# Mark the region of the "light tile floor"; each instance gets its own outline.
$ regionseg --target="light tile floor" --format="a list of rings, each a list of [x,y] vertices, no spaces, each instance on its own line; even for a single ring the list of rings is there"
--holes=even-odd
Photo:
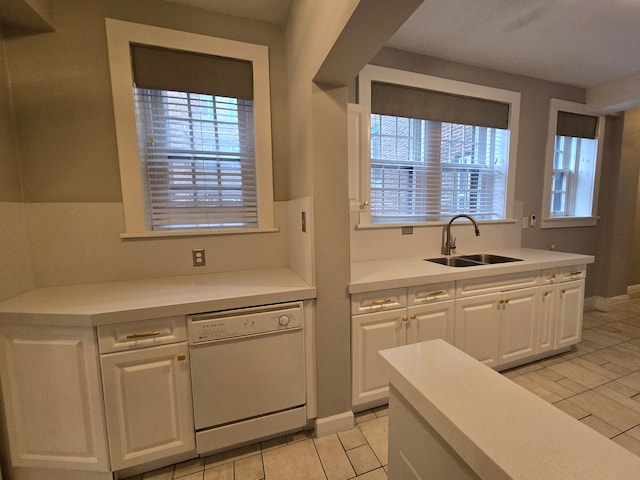
[[[612,312],[589,312],[584,315],[583,340],[570,352],[503,372],[505,376],[627,449],[640,456],[640,299],[630,303],[628,310]],[[388,416],[386,406],[356,414],[356,425],[352,430],[314,439],[309,432],[302,432],[204,458],[196,459],[136,476],[129,480],[329,480],[386,480]]]

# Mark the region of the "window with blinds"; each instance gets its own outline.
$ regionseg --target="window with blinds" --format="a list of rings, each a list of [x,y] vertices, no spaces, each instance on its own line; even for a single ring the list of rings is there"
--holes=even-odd
[[[597,135],[598,117],[562,111],[558,111],[553,157],[553,167],[550,197],[550,216],[555,217],[580,216],[585,217],[591,215],[594,183],[598,148]]]
[[[226,228],[254,228],[258,226],[258,213],[252,79],[251,63],[234,59],[137,45],[133,45],[131,51],[135,86],[134,91],[138,140],[146,199],[146,208],[150,228],[155,231],[183,229]]]
[[[371,160],[370,217],[372,223],[393,223],[443,221],[461,213],[470,214],[479,220],[505,219],[509,151],[509,105],[488,100],[377,82],[371,82]]]

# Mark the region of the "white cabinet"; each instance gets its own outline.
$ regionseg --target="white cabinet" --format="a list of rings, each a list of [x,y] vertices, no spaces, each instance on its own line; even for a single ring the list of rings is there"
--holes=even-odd
[[[455,338],[454,345],[486,365],[491,366],[497,365],[499,357],[500,313],[498,309],[500,294],[488,294],[456,300],[455,313]]]
[[[542,295],[542,318],[546,321],[553,332],[552,346],[554,350],[566,347],[579,342],[581,338],[585,287],[586,266],[543,271],[543,280],[545,285],[541,287]]]
[[[186,338],[186,325],[184,317],[171,317],[154,321],[99,327],[103,385],[112,467],[114,471],[195,450],[195,438],[189,365],[189,354]]]
[[[538,323],[539,287],[534,286],[483,295],[470,296],[456,300],[455,323],[455,346],[487,365],[493,367],[525,358],[537,353]],[[496,290],[500,287],[492,283],[480,289],[480,282],[475,282],[478,291]],[[462,281],[458,291],[466,286]],[[526,282],[526,284],[536,283],[535,279]]]
[[[23,467],[108,472],[109,466],[106,431],[95,330],[91,327],[57,327],[18,325],[3,325],[0,329],[0,351],[3,357],[0,361],[0,371],[5,413],[9,437],[11,460],[14,467]]]
[[[556,311],[557,315],[556,322],[556,335],[555,348],[559,348],[577,343],[581,340],[583,311],[584,307],[584,298],[585,280],[578,280],[561,284],[556,286],[557,291],[556,296],[558,304]]]
[[[449,342],[453,342],[453,320],[454,304],[453,300],[454,282],[448,282],[443,284],[425,285],[352,295],[352,403],[354,407],[385,401],[388,395],[388,382],[379,369],[378,351],[410,343],[442,338]]]
[[[406,343],[416,343],[440,338],[450,343],[454,342],[454,300],[448,300],[426,305],[408,307],[408,319],[406,325]]]
[[[354,406],[360,405],[375,401],[386,397],[388,393],[388,382],[378,367],[377,351],[405,344],[406,333],[403,320],[405,316],[404,309],[378,312],[356,316],[352,317],[352,402]]]

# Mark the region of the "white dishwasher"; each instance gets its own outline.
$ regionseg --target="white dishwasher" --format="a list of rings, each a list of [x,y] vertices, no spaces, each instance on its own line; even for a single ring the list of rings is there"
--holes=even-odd
[[[306,425],[305,359],[304,350],[304,323],[302,302],[291,303],[192,315],[188,317],[189,348],[197,451],[202,455],[299,429]]]

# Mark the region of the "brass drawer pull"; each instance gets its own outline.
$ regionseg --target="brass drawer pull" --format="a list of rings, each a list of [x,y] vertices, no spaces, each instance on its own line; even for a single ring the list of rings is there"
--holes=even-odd
[[[139,333],[131,334],[126,336],[127,339],[134,339],[150,337],[160,335],[160,331],[154,331],[152,332]]]
[[[177,360],[179,361],[182,361],[186,360],[186,356],[185,354],[181,354],[177,356]]]
[[[571,276],[580,275],[582,274],[582,271],[578,271],[576,272],[571,272],[570,274]]]
[[[391,298],[387,298],[385,299],[381,299],[373,300],[372,303],[374,305],[382,305],[393,302]]]
[[[424,296],[425,299],[431,297],[436,297],[436,296],[445,294],[445,291],[441,290],[437,291],[435,291],[426,293]]]

